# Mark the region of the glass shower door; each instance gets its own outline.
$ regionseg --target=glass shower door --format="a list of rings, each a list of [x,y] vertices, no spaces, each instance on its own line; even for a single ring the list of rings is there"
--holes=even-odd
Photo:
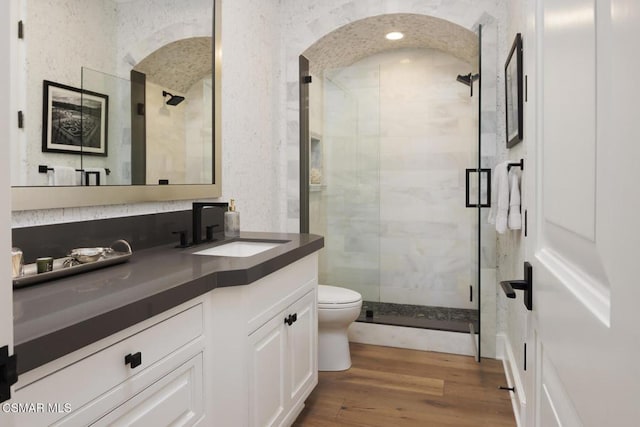
[[[319,283],[352,289],[360,293],[365,301],[377,302],[380,298],[380,202],[378,106],[378,75],[375,69],[360,75],[352,70],[325,70],[322,82],[313,89],[310,98],[309,201],[310,233],[325,235],[325,248],[320,252]],[[345,79],[349,80],[349,89],[340,81]]]

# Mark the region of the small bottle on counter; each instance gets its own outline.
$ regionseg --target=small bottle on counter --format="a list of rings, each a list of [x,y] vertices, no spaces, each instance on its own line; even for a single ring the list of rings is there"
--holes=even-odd
[[[239,236],[240,232],[240,220],[239,213],[236,209],[234,199],[230,199],[229,207],[228,211],[224,215],[224,231],[225,237],[235,237]]]
[[[23,276],[24,272],[24,261],[23,254],[22,250],[16,247],[12,247],[12,278],[17,278]]]

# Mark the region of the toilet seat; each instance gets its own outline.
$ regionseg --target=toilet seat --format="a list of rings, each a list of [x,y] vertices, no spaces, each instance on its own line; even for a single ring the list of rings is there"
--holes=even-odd
[[[362,298],[360,294],[352,290],[333,286],[323,285],[318,285],[318,309],[346,309],[360,306],[362,302]]]

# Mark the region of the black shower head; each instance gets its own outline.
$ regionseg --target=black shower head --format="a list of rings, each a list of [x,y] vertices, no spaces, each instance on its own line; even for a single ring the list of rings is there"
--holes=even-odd
[[[479,78],[479,74],[472,75],[470,72],[469,74],[465,75],[458,75],[456,79],[457,81],[462,83],[468,86],[471,86],[471,83]]]
[[[185,98],[182,96],[177,95],[173,95],[167,91],[163,91],[163,97],[170,96],[170,97],[166,102],[167,105],[175,106],[181,103]]]

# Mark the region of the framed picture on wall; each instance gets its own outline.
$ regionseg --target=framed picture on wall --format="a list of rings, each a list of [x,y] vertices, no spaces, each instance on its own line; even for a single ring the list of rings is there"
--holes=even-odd
[[[519,32],[516,36],[506,62],[505,67],[506,125],[506,145],[509,149],[523,140],[523,81],[522,60],[523,54],[521,34]]]
[[[100,156],[107,156],[108,102],[108,95],[92,92],[45,80],[43,84],[43,129],[42,152],[53,152],[96,155]]]

